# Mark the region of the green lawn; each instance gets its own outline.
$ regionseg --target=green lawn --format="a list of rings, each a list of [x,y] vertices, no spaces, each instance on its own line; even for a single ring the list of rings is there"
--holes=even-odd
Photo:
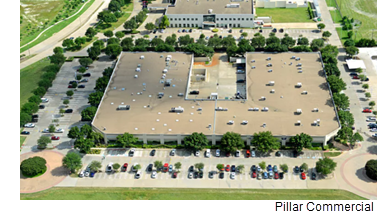
[[[328,7],[336,7],[336,3],[335,0],[326,0],[326,3]]]
[[[29,194],[21,194],[20,196],[21,200],[365,200],[365,198],[356,195],[350,192],[342,190],[328,190],[324,189],[318,190],[314,190],[280,189],[199,189],[161,188],[96,188],[92,187],[88,188],[76,187],[78,188],[60,187],[53,187],[53,188],[40,192]]]
[[[99,30],[100,33],[102,33],[110,29],[113,30],[114,30],[125,23],[125,22],[129,17],[130,16],[133,9],[133,3],[128,3],[130,4],[126,4],[123,8],[122,6],[122,11],[126,13],[121,17],[119,18],[117,22],[113,23],[111,23],[111,27],[107,27],[109,28]]]
[[[32,90],[36,89],[39,86],[37,85],[40,80],[41,76],[43,73],[43,68],[50,64],[50,60],[48,58],[44,58],[39,61],[32,64],[20,70],[20,106],[21,106],[28,101],[28,98],[32,96]]]
[[[340,155],[341,154],[343,153],[341,152],[324,152],[324,156],[327,157],[335,157]]]
[[[342,18],[338,10],[330,10],[330,12],[332,19],[334,23],[342,23]]]
[[[37,40],[30,44],[22,48],[20,48],[20,52],[23,52],[32,47],[49,38],[54,34],[58,32],[70,24],[79,17],[93,4],[95,0],[90,0],[90,2],[86,4],[82,10],[77,14],[75,16],[52,27],[48,30],[43,33]],[[35,38],[37,36],[35,36],[27,42],[24,42],[24,44],[27,43]]]
[[[26,136],[20,136],[20,148],[22,146],[26,139]]]
[[[306,7],[304,8],[288,8],[290,9],[282,8],[256,8],[256,13],[258,17],[264,17],[269,16],[272,18],[272,22],[275,23],[291,23],[308,22],[312,22],[314,21],[309,18],[309,15]]]
[[[340,39],[341,39],[342,44],[344,44],[344,43],[348,38],[347,31],[341,29],[343,28],[339,27],[337,28],[336,29],[336,30]]]

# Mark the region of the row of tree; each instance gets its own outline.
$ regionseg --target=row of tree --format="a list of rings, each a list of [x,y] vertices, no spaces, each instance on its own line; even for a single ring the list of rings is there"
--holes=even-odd
[[[117,22],[119,18],[121,18],[124,14],[124,12],[122,12],[122,7],[126,5],[127,4],[131,3],[131,0],[111,0],[108,6],[108,10],[105,10],[101,12],[97,15],[97,18],[100,20],[96,27],[96,28],[101,29],[106,29],[111,27],[112,26],[111,23],[113,23]]]
[[[143,9],[135,16],[131,18],[127,21],[124,23],[123,27],[124,27],[126,31],[131,31],[137,29],[144,21],[147,17],[148,10],[147,9]]]

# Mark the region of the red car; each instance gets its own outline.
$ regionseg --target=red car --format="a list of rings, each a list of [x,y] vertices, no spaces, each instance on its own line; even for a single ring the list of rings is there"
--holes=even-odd
[[[122,168],[122,171],[125,172],[127,171],[128,163],[125,163]]]
[[[372,113],[372,110],[367,108],[368,109],[365,109],[361,112],[366,113]]]
[[[228,165],[225,167],[225,171],[229,172],[230,170],[230,165]]]
[[[301,174],[301,177],[304,181],[306,179],[306,175],[303,171]]]
[[[167,172],[168,170],[168,163],[165,163],[163,168],[163,172]]]
[[[256,172],[253,172],[252,174],[252,178],[256,178],[257,176]]]
[[[276,171],[274,174],[274,179],[279,179],[279,175]]]
[[[230,156],[230,152],[227,152],[226,155],[226,157],[229,157]]]
[[[249,158],[251,156],[250,151],[251,150],[246,150],[246,157]]]
[[[69,85],[68,88],[73,88],[73,86],[71,85]]]
[[[179,173],[175,172],[173,174],[173,178],[177,178],[177,174]]]
[[[360,79],[360,77],[358,76],[353,76],[352,79]]]
[[[61,138],[57,136],[53,136],[52,135],[51,140],[59,140]]]

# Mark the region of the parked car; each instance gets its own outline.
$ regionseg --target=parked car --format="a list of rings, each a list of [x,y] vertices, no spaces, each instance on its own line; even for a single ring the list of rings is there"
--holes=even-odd
[[[111,162],[106,166],[106,170],[104,171],[108,172],[112,172],[113,170],[113,163]]]
[[[193,172],[194,170],[194,166],[190,166],[189,168],[189,172]]]
[[[155,171],[153,171],[151,175],[151,178],[155,179],[157,175],[157,172]]]
[[[228,172],[230,171],[230,165],[228,165],[225,167],[225,171]]]
[[[295,166],[294,171],[295,173],[299,173],[300,170],[298,166]]]
[[[153,149],[150,154],[151,156],[155,156],[156,151],[157,150]]]
[[[153,30],[153,34],[156,34],[157,30],[155,30],[157,29]]]
[[[193,177],[193,172],[189,172],[188,177],[190,179],[194,178]]]
[[[199,157],[200,153],[200,152],[201,151],[197,150],[196,149],[195,156]]]
[[[274,165],[273,168],[273,170],[275,173],[278,172],[278,169],[276,165]]]
[[[257,167],[254,165],[252,165],[251,170],[253,172],[257,171]]]
[[[252,178],[256,178],[257,177],[257,173],[256,172],[252,172]]]
[[[353,72],[349,74],[351,75],[349,76],[358,76],[358,73]]]
[[[224,173],[222,172],[220,173],[219,174],[219,178],[222,179],[224,178]]]
[[[208,157],[209,159],[210,155],[210,149],[207,149],[205,155],[205,157]]]
[[[230,177],[230,179],[235,179],[235,172],[231,172]]]
[[[57,128],[55,131],[55,133],[64,133],[64,129],[60,128]]]
[[[81,79],[79,83],[83,83],[88,82],[88,79],[82,79],[82,81]]]
[[[269,174],[268,175],[269,179],[272,179],[273,177],[273,172],[271,171],[267,173]]]
[[[280,157],[281,156],[281,152],[279,151],[278,150],[275,154],[275,156]]]
[[[28,131],[22,131],[21,134],[24,135],[30,135],[30,132]]]
[[[213,172],[209,172],[209,178],[213,179],[212,178],[214,177],[214,173]]]
[[[85,88],[85,85],[78,85],[78,88]]]
[[[176,32],[181,33],[181,30],[180,29]]]
[[[315,172],[312,172],[311,174],[311,178],[312,180],[316,180],[317,178],[317,176]]]
[[[173,170],[173,165],[171,165],[173,164],[169,165],[169,171],[167,172],[171,173]],[[152,164],[151,163],[151,165],[152,165]]]
[[[279,179],[283,179],[284,177],[284,172],[280,172],[279,175]]]
[[[274,179],[279,179],[279,173],[275,172],[274,175]]]
[[[139,172],[136,172],[135,177],[135,179],[140,179],[141,175],[141,171],[137,171]]]
[[[39,109],[45,109],[45,105],[39,105]]]
[[[201,171],[199,172],[198,173],[199,178],[203,178],[204,173]]]
[[[284,31],[284,29],[282,28],[278,31],[281,33],[285,32]]]
[[[124,164],[121,169],[122,172],[126,172],[127,171],[128,163],[124,163]]]
[[[168,163],[165,163],[163,167],[163,172],[168,172],[169,167]]]
[[[236,172],[236,167],[237,166],[233,165],[231,167],[231,172]]]
[[[232,29],[231,29],[227,32],[232,33]]]
[[[73,109],[67,109],[66,108],[65,113],[72,113],[73,111]]]
[[[255,150],[252,150],[251,153],[251,157],[256,157],[256,155]]]
[[[258,173],[257,175],[257,179],[260,180],[262,179],[262,177],[261,173]]]
[[[176,172],[174,172],[172,177],[175,178],[177,178],[178,173]]]
[[[50,101],[49,100],[48,98],[41,98],[42,103],[46,103]]]
[[[69,81],[69,84],[78,83],[75,79],[74,81]]]
[[[134,156],[135,150],[133,147],[129,152],[129,156],[132,157]]]
[[[73,86],[72,85],[68,85],[68,88],[73,88]]]
[[[36,125],[32,123],[28,123],[23,126],[26,128],[34,128],[35,126]]]
[[[147,168],[148,173],[149,172],[152,172],[153,168],[153,164],[149,164]]]
[[[194,173],[194,179],[197,179],[199,176],[199,174],[196,170]]]
[[[249,158],[251,155],[250,150],[246,150],[246,158]]]
[[[90,172],[90,177],[94,177],[96,172],[95,171],[91,171],[93,172]]]
[[[59,140],[61,138],[57,136],[53,136],[52,135],[51,140]]]
[[[376,133],[371,136],[373,137],[377,137],[377,133]]]
[[[184,30],[183,28],[182,33],[186,32],[185,28]]]
[[[240,155],[240,151],[238,149],[235,153],[235,157],[239,157]]]
[[[277,31],[277,29],[275,28],[273,28],[272,32],[276,33]]]
[[[177,149],[172,149],[170,153],[171,156],[175,156],[176,150]]]
[[[81,76],[86,77],[91,77],[91,73],[85,73]]]
[[[304,181],[306,179],[306,175],[303,171],[301,174],[301,177]]]
[[[230,152],[226,152],[226,157],[229,157],[230,156]]]
[[[360,77],[356,75],[357,76],[353,76],[352,79],[360,79]]]
[[[377,128],[372,128],[371,130],[370,128],[370,132],[377,132]]]
[[[268,175],[267,172],[263,172],[263,179],[268,179]]]
[[[364,113],[372,113],[372,110],[367,108],[362,111]]]
[[[216,157],[220,157],[220,149],[217,149],[216,152]]]
[[[272,171],[272,167],[273,166],[269,165],[268,164],[267,171]]]

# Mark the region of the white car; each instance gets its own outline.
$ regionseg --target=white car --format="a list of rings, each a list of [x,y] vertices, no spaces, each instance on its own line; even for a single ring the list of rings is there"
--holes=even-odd
[[[376,120],[376,118],[374,117],[368,117],[366,121],[369,122],[375,122]]]
[[[240,157],[240,151],[238,149],[235,154],[235,157]]]
[[[172,149],[170,154],[171,156],[175,156],[176,149]]]
[[[377,133],[376,133],[371,136],[373,137],[377,137]]]
[[[34,128],[35,126],[36,125],[32,123],[28,123],[24,125],[24,127],[29,128]]]
[[[191,172],[189,172],[188,177],[190,179],[194,178],[193,177],[193,173]]]
[[[370,129],[370,132],[377,132],[377,128],[372,128],[374,129]]]
[[[79,174],[79,177],[82,177],[80,178],[84,177],[84,171],[82,169]]]
[[[198,149],[195,153],[195,155],[197,158],[200,154],[200,151]]]
[[[55,130],[55,133],[64,133],[64,129],[58,128]]]
[[[216,157],[220,157],[220,149],[217,149],[216,152]]]
[[[111,161],[106,167],[106,172],[112,172],[113,170],[113,164]]]
[[[230,175],[230,179],[235,179],[235,172],[232,172]]]
[[[157,174],[156,170],[155,172],[154,170],[151,175],[151,178],[155,179]]]
[[[257,170],[258,173],[262,171],[262,170],[258,165]]]
[[[251,152],[251,156],[254,157],[256,157],[255,151],[253,149]]]
[[[49,133],[49,132],[48,128],[46,128],[41,132],[44,133]]]
[[[49,102],[49,99],[45,98],[41,98],[42,103],[46,103]]]
[[[141,171],[138,171],[135,175],[135,179],[139,179],[141,176]]]
[[[205,157],[208,157],[209,159],[210,155],[210,149],[207,149],[205,155]]]

